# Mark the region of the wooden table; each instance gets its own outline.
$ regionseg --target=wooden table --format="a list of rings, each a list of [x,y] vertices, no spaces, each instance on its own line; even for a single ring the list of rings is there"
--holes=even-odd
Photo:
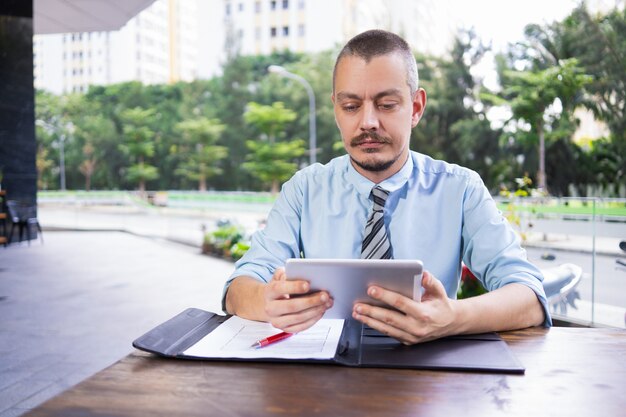
[[[288,416],[488,416],[495,415],[518,416],[626,416],[626,331],[614,329],[558,328],[533,328],[520,331],[501,333],[514,353],[526,367],[525,375],[352,368],[331,365],[221,362],[199,362],[165,359],[137,351],[27,414],[31,416]]]

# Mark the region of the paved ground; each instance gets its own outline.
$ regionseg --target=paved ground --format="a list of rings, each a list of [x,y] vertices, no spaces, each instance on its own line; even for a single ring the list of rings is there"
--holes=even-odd
[[[201,255],[198,249],[174,243],[117,232],[44,232],[45,244],[37,242],[0,248],[0,417],[18,416],[132,352],[131,342],[143,333],[188,307],[196,307],[219,312],[222,283],[232,270],[231,263]]]

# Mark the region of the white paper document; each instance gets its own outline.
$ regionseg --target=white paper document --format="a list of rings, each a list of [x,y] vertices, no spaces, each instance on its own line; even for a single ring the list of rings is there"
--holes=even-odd
[[[248,320],[233,316],[184,352],[185,355],[208,358],[269,358],[292,359],[330,359],[334,357],[339,343],[344,323],[344,319],[321,319],[312,327],[283,340],[258,349],[251,346],[258,341],[281,332],[268,323]]]

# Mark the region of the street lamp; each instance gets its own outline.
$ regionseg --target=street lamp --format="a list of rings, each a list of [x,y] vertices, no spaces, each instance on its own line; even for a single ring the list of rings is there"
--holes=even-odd
[[[307,92],[309,100],[309,132],[310,164],[314,164],[316,161],[316,140],[315,97],[311,86],[304,78],[296,74],[290,72],[281,66],[275,65],[270,65],[268,68],[268,72],[280,75],[300,82],[305,88]]]

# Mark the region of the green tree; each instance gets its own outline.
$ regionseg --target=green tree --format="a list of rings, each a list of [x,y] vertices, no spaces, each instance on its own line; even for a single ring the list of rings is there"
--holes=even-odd
[[[155,151],[154,136],[154,132],[149,126],[151,119],[154,115],[154,110],[136,107],[131,109],[127,109],[122,112],[121,118],[124,123],[123,129],[125,142],[122,146],[123,151],[132,156],[136,162],[128,168],[126,175],[129,181],[138,184],[138,190],[144,195],[146,188],[146,182],[155,179],[159,176],[157,167],[149,164],[146,160],[154,156]]]
[[[491,97],[493,102],[500,104],[508,104],[512,112],[512,120],[528,123],[538,139],[538,169],[537,176],[538,188],[544,192],[548,191],[545,171],[545,140],[546,124],[550,122],[550,118],[559,119],[564,112],[550,111],[558,104],[571,103],[573,98],[580,95],[581,89],[590,79],[588,75],[584,74],[576,59],[569,59],[542,70],[527,70],[523,71],[509,70],[504,71],[502,83],[505,86],[499,98]],[[486,99],[489,95],[484,95]]]
[[[311,86],[315,97],[316,109],[317,152],[316,160],[324,164],[334,157],[345,153],[339,132],[335,123],[333,104],[331,100],[332,86],[332,74],[335,58],[337,51],[329,50],[321,52],[303,55],[296,61],[290,62],[283,65],[289,72],[302,76]],[[285,136],[290,137],[308,138],[309,132],[309,99],[306,89],[298,82],[288,78],[269,74],[266,66],[264,75],[259,83],[257,93],[258,101],[264,103],[272,103],[278,101],[287,103],[289,107],[296,110],[297,116],[294,121],[285,127]],[[334,146],[335,142],[339,144],[335,150]]]
[[[273,195],[279,192],[279,184],[289,179],[298,169],[298,165],[291,161],[305,154],[305,142],[302,140],[294,140],[287,142],[270,143],[251,140],[245,142],[251,152],[248,162],[243,163],[244,168],[248,170],[258,177],[262,182],[271,184],[271,191]]]
[[[95,148],[91,142],[87,142],[83,147],[83,151],[84,159],[79,166],[79,170],[85,178],[85,190],[90,192],[91,186],[92,177],[95,171],[97,160],[94,155],[95,151]]]
[[[272,145],[278,136],[283,132],[286,124],[292,122],[296,117],[296,113],[290,109],[286,109],[282,102],[275,102],[270,106],[262,105],[255,102],[249,102],[247,111],[244,115],[244,119],[246,123],[253,125],[265,136],[262,138],[268,140]]]
[[[181,135],[182,142],[180,146],[180,151],[184,156],[184,160],[176,170],[176,174],[198,182],[198,191],[207,191],[207,179],[215,175],[222,173],[222,169],[217,164],[228,155],[228,148],[221,146],[215,144],[226,126],[219,123],[219,120],[213,119],[212,120],[201,118],[199,119],[186,120],[177,124],[176,129]]]
[[[593,112],[597,120],[605,121],[611,132],[610,137],[595,146],[579,149],[572,145],[564,144],[560,148],[560,155],[580,155],[576,158],[578,163],[571,164],[566,160],[552,162],[562,167],[566,167],[571,171],[570,176],[578,181],[588,181],[604,189],[610,195],[620,187],[611,186],[626,183],[626,44],[626,10],[616,8],[606,13],[590,14],[585,4],[581,3],[573,12],[562,21],[546,25],[528,25],[525,30],[526,40],[518,45],[512,52],[518,62],[526,62],[534,68],[545,69],[565,60],[575,58],[584,72],[592,77],[584,87],[586,93],[581,100],[575,96],[576,105],[582,105]],[[607,163],[600,155],[609,153],[611,163]],[[572,107],[567,103],[563,103],[564,109]],[[580,189],[584,188],[582,184],[574,184]],[[571,152],[565,152],[565,148],[569,148]]]
[[[436,57],[417,54],[416,59],[419,66],[420,86],[424,88],[428,95],[426,110],[420,124],[412,131],[411,148],[436,158],[459,164],[475,170],[480,174],[488,188],[495,190],[505,178],[510,178],[512,169],[511,156],[500,144],[501,130],[492,127],[486,115],[489,107],[479,101],[480,81],[472,72],[472,68],[483,60],[488,49],[473,31],[460,31],[455,38],[449,56]]]
[[[283,136],[285,126],[296,118],[295,112],[285,108],[283,103],[276,102],[269,106],[251,102],[244,116],[246,123],[255,126],[260,135],[258,140],[246,140],[246,145],[251,152],[242,167],[257,177],[264,183],[271,183],[271,193],[277,193],[281,182],[285,181],[293,175],[298,168],[298,164],[292,161],[300,157],[305,153],[304,140],[294,140],[278,142]]]
[[[36,163],[38,171],[38,185],[39,189],[57,188],[60,183],[59,179],[61,170],[61,145],[65,150],[63,154],[67,174],[71,174],[71,168],[67,156],[73,150],[73,137],[71,133],[73,128],[72,117],[68,111],[70,107],[73,96],[57,96],[48,92],[37,91],[35,106],[37,149]]]

